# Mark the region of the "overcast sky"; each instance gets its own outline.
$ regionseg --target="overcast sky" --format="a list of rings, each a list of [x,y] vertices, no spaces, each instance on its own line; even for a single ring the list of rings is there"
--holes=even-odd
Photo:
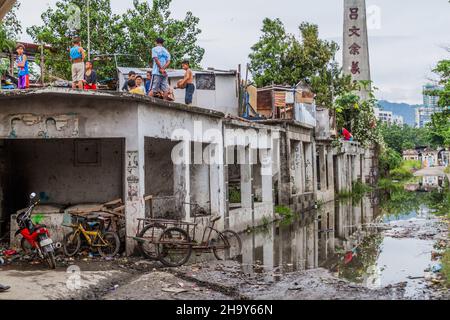
[[[377,95],[379,99],[417,104],[422,103],[421,88],[432,75],[431,70],[438,60],[450,57],[443,47],[450,46],[450,3],[446,0],[366,0],[369,11],[369,40],[372,78],[379,91]],[[297,27],[303,20],[319,24],[320,37],[342,43],[343,15],[343,0],[229,0],[225,1],[215,0],[173,0],[171,9],[174,17],[182,18],[188,9],[199,17],[202,31],[199,42],[206,50],[202,66],[220,69],[236,69],[238,64],[246,65],[251,46],[259,39],[262,21],[265,17],[280,18],[289,32],[298,34]],[[19,15],[25,27],[41,23],[40,14],[49,6],[55,5],[56,0],[32,0],[33,4],[29,4],[30,0],[23,0]],[[132,6],[132,0],[111,0],[115,13],[121,13]],[[22,40],[31,40],[25,33]],[[341,62],[341,54],[337,58]]]

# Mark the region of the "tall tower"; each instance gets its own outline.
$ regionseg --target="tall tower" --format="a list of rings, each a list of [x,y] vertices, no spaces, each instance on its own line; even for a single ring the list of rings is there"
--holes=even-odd
[[[371,81],[369,55],[368,37],[367,26],[366,5],[365,0],[344,0],[344,23],[343,46],[343,67],[344,73],[352,76],[352,80],[357,81],[366,80]],[[361,99],[368,99],[368,94],[367,90],[361,89]]]

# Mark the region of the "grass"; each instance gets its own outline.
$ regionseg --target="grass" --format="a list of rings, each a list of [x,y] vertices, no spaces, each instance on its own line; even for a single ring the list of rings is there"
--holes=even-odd
[[[241,194],[240,190],[236,187],[230,187],[229,190],[229,199],[230,203],[241,203]]]
[[[448,167],[446,167],[444,171],[446,174],[450,174],[450,166]]]
[[[275,208],[275,212],[279,215],[282,220],[282,223],[286,224],[290,224],[294,221],[295,217],[294,213],[289,207],[283,206],[276,206]]]

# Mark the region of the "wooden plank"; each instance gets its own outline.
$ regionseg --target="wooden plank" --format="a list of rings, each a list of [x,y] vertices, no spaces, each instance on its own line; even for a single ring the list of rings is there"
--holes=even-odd
[[[118,204],[122,204],[122,202],[123,204],[122,199],[117,199],[115,200],[114,200],[110,202],[103,204],[103,206],[110,206]]]

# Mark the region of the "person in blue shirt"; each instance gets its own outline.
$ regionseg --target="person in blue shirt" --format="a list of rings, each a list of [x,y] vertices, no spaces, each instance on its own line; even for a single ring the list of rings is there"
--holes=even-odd
[[[18,89],[27,89],[29,86],[29,74],[28,59],[26,55],[24,53],[24,49],[25,49],[23,44],[18,44],[16,49],[17,51],[17,59],[16,61],[18,69]]]
[[[147,71],[145,82],[145,94],[148,95],[149,95],[150,89],[151,89],[152,79],[152,71]]]
[[[70,50],[70,58],[72,65],[72,88],[74,89],[78,88],[79,89],[84,89],[84,78],[85,72],[84,68],[85,52],[81,45],[81,39],[77,36],[73,41],[73,46]]]
[[[171,62],[171,56],[167,49],[163,47],[164,39],[158,38],[156,41],[156,46],[152,50],[153,67],[152,74],[152,84],[149,96],[153,97],[157,95],[162,94],[164,100],[168,100],[168,96],[170,91],[168,79],[168,75],[166,70],[169,66]]]

